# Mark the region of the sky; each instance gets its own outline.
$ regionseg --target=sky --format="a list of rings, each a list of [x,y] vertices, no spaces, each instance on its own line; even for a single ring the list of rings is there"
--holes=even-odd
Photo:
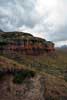
[[[20,31],[29,32],[33,34],[34,36],[41,37],[47,40],[52,41],[54,42],[56,46],[67,45],[67,0],[0,0],[0,29],[4,30],[5,31]]]

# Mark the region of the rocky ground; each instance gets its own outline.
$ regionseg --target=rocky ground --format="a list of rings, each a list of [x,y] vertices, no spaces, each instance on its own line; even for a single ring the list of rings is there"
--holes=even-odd
[[[58,85],[56,81],[54,84],[54,80],[53,78],[51,83],[51,80],[48,79],[48,76],[47,78],[41,75],[37,75],[33,78],[26,78],[22,84],[17,84],[13,83],[13,76],[11,75],[5,75],[1,81],[0,79],[0,100],[67,100],[67,87],[66,82],[63,86],[63,83],[60,82]]]
[[[8,76],[7,74],[4,78],[4,80],[1,80],[0,83],[0,100],[45,100],[45,78],[41,79],[41,77],[39,76],[29,79],[25,79],[25,82],[24,83],[20,85],[16,84],[15,85],[12,81],[13,78],[12,75]]]

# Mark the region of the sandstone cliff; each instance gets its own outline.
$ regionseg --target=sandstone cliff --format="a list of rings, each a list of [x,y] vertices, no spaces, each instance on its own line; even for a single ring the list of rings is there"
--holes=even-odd
[[[34,37],[34,36],[28,33],[20,32],[4,32],[4,33],[0,35],[0,50],[5,51],[11,51],[9,52],[13,51],[17,51],[22,53],[23,54],[34,54],[32,55],[36,54],[34,55],[41,54],[42,54],[46,52],[53,52],[55,50],[54,45],[55,44],[50,41],[47,41],[44,39],[38,37]]]

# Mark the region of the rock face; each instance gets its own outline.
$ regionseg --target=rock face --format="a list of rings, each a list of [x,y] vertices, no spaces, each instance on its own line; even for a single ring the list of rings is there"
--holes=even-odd
[[[4,80],[0,82],[0,88],[1,86],[0,91],[0,100],[45,100],[45,95],[42,95],[46,93],[44,93],[45,87],[44,85],[43,91],[42,88],[40,81],[41,80],[40,76],[35,77],[33,78],[29,78],[25,80],[25,83],[20,84],[22,85],[18,84],[14,84],[12,80],[13,80],[13,76],[11,75],[5,75]],[[43,83],[45,84],[45,82]]]
[[[55,82],[54,83],[54,78],[50,77],[52,78],[50,78],[40,75],[36,75],[36,76],[32,78],[28,78],[24,80],[24,83],[20,84],[14,84],[13,81],[13,77],[10,73],[9,75],[7,74],[5,75],[4,75],[2,80],[0,80],[0,100],[67,100],[67,93],[66,88],[67,90],[67,85],[66,85],[59,81],[59,83]],[[55,80],[57,80],[56,78]]]
[[[3,50],[7,51],[5,50],[10,51],[15,51],[19,52],[23,54],[29,54],[33,55],[31,54],[36,55],[43,54],[45,52],[53,52],[55,50],[54,47],[54,43],[53,43],[49,41],[45,41],[47,40],[38,37],[34,37],[34,36],[28,33],[18,32],[5,32],[5,33],[0,35],[0,50],[4,51]]]

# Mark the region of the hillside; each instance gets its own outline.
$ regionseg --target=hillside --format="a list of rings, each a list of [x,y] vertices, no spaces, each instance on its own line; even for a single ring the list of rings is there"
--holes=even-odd
[[[54,44],[50,41],[49,43],[47,40],[32,36],[32,35],[28,33],[24,33],[20,32],[21,33],[15,32],[6,32],[0,35],[0,88],[0,100],[36,100],[67,100],[67,53],[60,50],[54,48]],[[33,51],[30,47],[30,45],[33,49],[33,45],[35,46],[35,49],[33,53],[31,52]],[[23,48],[22,44],[22,42],[24,46],[24,53],[22,52],[23,50],[19,48],[21,47]],[[29,44],[31,43],[30,39],[34,40],[34,44],[33,44]],[[17,48],[14,46],[18,46]],[[30,50],[29,52],[27,51]],[[6,46],[5,44],[6,42]],[[8,48],[9,46],[9,50]],[[2,93],[3,91],[3,95]],[[44,47],[45,46],[47,47]]]
[[[67,45],[63,45],[63,46],[57,48],[57,50],[62,52],[67,53]]]
[[[10,100],[12,100],[13,97],[17,99],[15,100],[18,100],[18,98],[22,98],[20,100],[24,99],[25,100],[40,100],[37,98],[41,98],[41,100],[42,100],[46,98],[46,100],[60,100],[58,99],[66,100],[67,96],[67,82],[65,81],[63,76],[57,75],[57,77],[54,73],[52,74],[48,74],[49,72],[45,72],[46,68],[46,66],[44,66],[43,70],[39,70],[39,67],[37,67],[33,66],[33,68],[30,66],[28,66],[24,64],[17,63],[16,61],[0,56],[0,72],[4,71],[4,72],[6,71],[6,73],[4,77],[3,78],[5,79],[0,80],[1,81],[0,85],[1,87],[0,91],[1,97],[2,95],[3,100],[9,100],[9,98],[11,95],[11,99]],[[14,72],[19,71],[23,72],[21,71],[25,70],[26,72],[26,70],[30,72],[31,71],[33,71],[35,74],[35,76],[31,78],[28,78],[23,81],[25,82],[21,84],[23,85],[19,85],[17,84],[15,85],[12,80],[13,80],[13,75],[11,73],[13,73],[13,68],[14,70]],[[4,95],[3,97],[2,94],[1,94],[3,90],[5,91],[3,93]],[[11,74],[7,73],[7,72],[9,69],[10,73]],[[53,72],[57,71],[54,68]],[[7,94],[6,99],[4,99],[5,97],[5,94],[6,96]],[[30,87],[33,85],[35,87]],[[23,96],[27,95],[26,96],[26,97]],[[25,90],[25,95],[24,93]],[[60,68],[59,66],[58,68]],[[49,71],[49,67],[48,70]],[[28,87],[28,91],[27,89]],[[32,91],[32,95],[31,93]],[[6,67],[6,70],[5,69]],[[4,89],[3,88],[4,86]]]

